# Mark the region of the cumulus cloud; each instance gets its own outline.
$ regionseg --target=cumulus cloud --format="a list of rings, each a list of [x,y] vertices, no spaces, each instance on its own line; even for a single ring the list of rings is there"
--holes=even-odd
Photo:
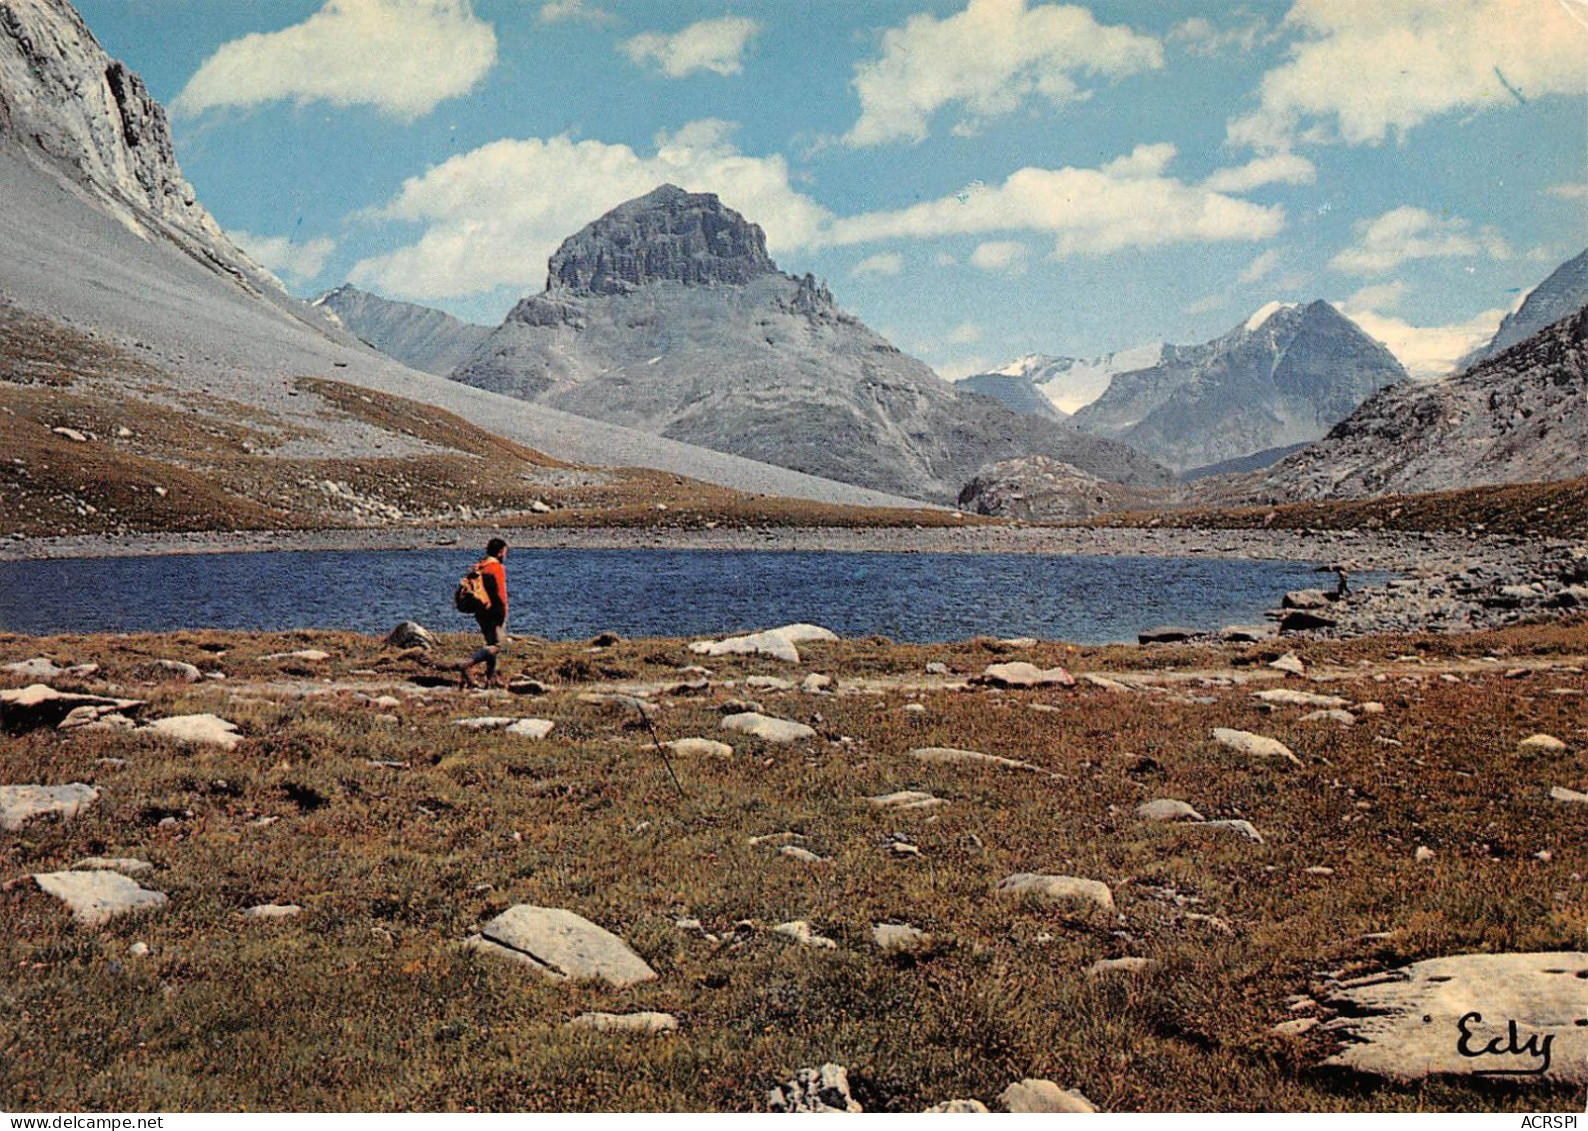
[[[1517,0],[1376,0],[1372,3],[1342,3],[1338,0],[1297,0],[1283,23],[1297,38],[1286,61],[1262,76],[1258,109],[1228,122],[1229,141],[1265,149],[1286,149],[1298,139],[1377,145],[1393,134],[1400,138],[1419,124],[1444,113],[1507,107],[1548,95],[1581,94],[1588,88],[1588,69],[1582,65],[1588,32],[1560,3]]]
[[[1397,280],[1386,283],[1369,285],[1361,288],[1355,292],[1343,304],[1351,309],[1383,312],[1396,309],[1405,297],[1409,289],[1404,282]]]
[[[1079,77],[1114,79],[1163,66],[1163,51],[1158,41],[1121,25],[1104,27],[1083,7],[1055,4],[1028,6],[1024,0],[971,0],[965,10],[944,19],[922,12],[884,33],[879,57],[857,64],[853,84],[861,103],[861,115],[844,139],[849,145],[864,146],[898,140],[919,141],[927,136],[931,116],[951,104],[963,112],[956,131],[973,132],[983,122],[1012,112],[1033,97],[1057,106],[1084,99],[1091,93],[1080,86]]]
[[[1278,266],[1281,255],[1279,249],[1270,249],[1255,256],[1239,274],[1238,279],[1240,283],[1247,284],[1258,282],[1271,275]]]
[[[1372,275],[1387,272],[1408,261],[1417,259],[1484,256],[1497,259],[1509,259],[1511,252],[1504,240],[1490,227],[1475,232],[1467,221],[1455,217],[1441,218],[1421,208],[1402,206],[1370,220],[1358,221],[1353,227],[1357,242],[1335,255],[1328,265],[1338,271],[1363,275]]]
[[[317,238],[301,242],[284,237],[260,235],[243,230],[228,230],[225,235],[257,262],[285,280],[296,283],[307,282],[319,275],[336,246],[333,240],[326,238]]]
[[[880,276],[897,276],[902,273],[903,263],[902,255],[896,252],[884,252],[863,259],[854,265],[849,272],[852,277],[861,277],[869,275]]]
[[[1130,248],[1142,249],[1189,242],[1255,241],[1270,238],[1284,226],[1284,210],[1278,206],[1262,206],[1181,181],[1165,173],[1177,150],[1171,144],[1137,146],[1132,153],[1095,169],[1068,167],[1054,170],[1029,167],[1014,172],[1000,186],[978,185],[965,191],[898,210],[868,213],[833,221],[824,236],[826,242],[839,245],[893,239],[1004,232],[1029,231],[1052,235],[1055,255],[1099,255]]]
[[[764,226],[771,251],[814,245],[831,215],[792,186],[784,157],[743,155],[729,142],[730,124],[706,119],[656,138],[656,152],[646,156],[627,146],[566,138],[501,140],[453,158],[404,183],[396,197],[373,214],[373,218],[420,223],[426,228],[416,243],[357,263],[350,278],[395,296],[431,300],[483,292],[502,286],[540,289],[547,260],[563,239],[613,207],[669,181],[688,190],[718,193],[724,203]]]
[[[978,244],[968,259],[973,266],[990,273],[1020,275],[1026,271],[1028,251],[1025,245],[1016,241],[991,241]]]
[[[1413,378],[1425,380],[1451,373],[1459,359],[1491,338],[1507,312],[1503,309],[1486,310],[1464,321],[1448,325],[1418,326],[1396,317],[1379,313],[1368,304],[1355,305],[1358,295],[1340,304],[1341,311],[1371,337],[1383,343],[1397,358]]]
[[[619,48],[630,60],[639,65],[653,64],[669,78],[681,78],[699,71],[707,71],[721,75],[731,75],[743,72],[743,55],[760,26],[755,20],[741,17],[724,17],[695,23],[675,33],[646,32],[619,43]]]
[[[571,22],[582,22],[597,25],[604,25],[616,22],[616,17],[606,10],[589,3],[585,0],[549,0],[540,7],[538,15],[540,22],[548,24]]]
[[[1242,22],[1221,27],[1205,17],[1191,17],[1174,26],[1168,36],[1170,42],[1184,45],[1189,53],[1202,57],[1212,57],[1231,50],[1244,54],[1269,41],[1272,33],[1266,20],[1254,16]]]
[[[205,60],[172,104],[176,112],[189,115],[220,107],[245,107],[285,99],[301,104],[319,100],[338,106],[368,105],[403,121],[417,119],[443,100],[467,94],[495,64],[498,43],[492,26],[475,18],[468,0],[329,0],[305,21],[276,32],[251,34],[224,44]]]
[[[1310,160],[1297,154],[1286,152],[1257,157],[1244,165],[1215,171],[1204,181],[1205,187],[1215,191],[1241,193],[1272,184],[1310,184],[1316,180],[1316,168]]]

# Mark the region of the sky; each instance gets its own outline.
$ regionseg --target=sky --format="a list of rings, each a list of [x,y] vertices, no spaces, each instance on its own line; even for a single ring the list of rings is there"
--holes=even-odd
[[[763,227],[780,268],[827,279],[841,305],[948,378],[988,370],[1026,352],[1088,357],[1153,341],[1201,342],[1229,330],[1269,301],[1331,300],[1419,375],[1435,375],[1477,343],[1555,266],[1588,247],[1588,0],[1296,0],[1284,3],[1102,2],[1082,4],[1000,0],[77,0],[91,31],[168,106],[182,170],[221,225],[295,293],[308,297],[345,282],[494,326],[520,296],[543,289],[546,260],[563,239],[610,208],[665,182],[712,193]]]

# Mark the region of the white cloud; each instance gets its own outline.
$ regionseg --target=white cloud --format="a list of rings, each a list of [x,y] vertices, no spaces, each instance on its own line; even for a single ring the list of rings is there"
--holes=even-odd
[[[1580,183],[1565,183],[1548,186],[1544,191],[1548,194],[1562,199],[1573,200],[1588,199],[1588,182]]]
[[[652,63],[670,78],[681,78],[699,71],[707,71],[722,75],[742,73],[744,52],[759,29],[757,21],[741,17],[723,17],[694,23],[676,33],[646,32],[619,43],[619,49],[633,62],[640,65]]]
[[[656,139],[656,153],[645,157],[627,146],[567,138],[501,140],[453,158],[412,179],[373,217],[424,224],[425,230],[416,243],[357,263],[349,278],[385,293],[424,301],[483,292],[504,286],[539,289],[545,278],[546,261],[562,240],[614,206],[670,181],[688,190],[719,193],[724,203],[764,226],[771,251],[814,245],[832,215],[792,187],[783,156],[754,157],[741,154],[728,140],[730,124],[705,119]]]
[[[469,0],[329,0],[305,21],[276,32],[251,34],[224,44],[205,60],[172,104],[177,113],[194,114],[219,107],[246,107],[282,99],[302,104],[320,99],[337,106],[369,105],[400,120],[410,121],[430,111],[440,101],[468,93],[493,66],[498,51],[494,28],[474,17]]]
[[[1191,185],[1164,174],[1176,151],[1172,144],[1138,146],[1131,154],[1097,168],[1020,169],[998,186],[977,185],[966,191],[894,211],[881,211],[835,220],[824,235],[824,242],[840,245],[882,240],[1000,232],[1030,231],[1052,235],[1055,255],[1096,255],[1131,248],[1149,248],[1188,242],[1252,241],[1270,238],[1284,226],[1284,210],[1278,206],[1262,206]]]
[[[1407,294],[1409,289],[1404,282],[1396,280],[1387,283],[1364,286],[1355,292],[1346,300],[1344,305],[1352,309],[1382,312],[1396,309]]]
[[[548,0],[539,9],[538,17],[542,23],[551,24],[567,22],[582,22],[598,25],[605,25],[615,22],[616,18],[609,12],[584,0]]]
[[[998,359],[983,355],[970,355],[951,358],[932,362],[932,368],[939,377],[950,382],[955,382],[967,377],[989,372],[999,363]],[[918,352],[930,353],[930,350]]]
[[[1272,274],[1278,265],[1281,255],[1279,249],[1269,249],[1256,256],[1239,274],[1238,279],[1240,283],[1247,284],[1258,282]]]
[[[1551,95],[1581,93],[1588,88],[1588,71],[1583,62],[1588,33],[1560,3],[1543,0],[1377,0],[1370,3],[1346,3],[1339,0],[1297,0],[1283,26],[1298,35],[1286,61],[1263,75],[1258,109],[1228,122],[1229,141],[1265,149],[1284,149],[1298,139],[1378,145],[1391,134],[1403,138],[1409,130],[1440,114],[1505,107]]]
[[[849,272],[852,277],[860,277],[868,275],[883,276],[898,276],[903,271],[903,256],[896,252],[884,252],[866,258],[855,264]]]
[[[1474,232],[1466,220],[1454,217],[1441,218],[1423,209],[1404,205],[1370,220],[1358,221],[1353,227],[1358,242],[1334,256],[1328,265],[1335,270],[1363,275],[1381,274],[1414,259],[1485,256],[1497,259],[1509,259],[1511,252],[1505,242],[1492,228]]]
[[[980,341],[983,335],[983,329],[978,325],[971,322],[964,322],[950,329],[944,339],[947,343],[957,345],[966,345]]]
[[[1174,26],[1167,36],[1170,42],[1184,44],[1189,53],[1202,57],[1212,57],[1232,49],[1244,54],[1269,41],[1272,37],[1267,22],[1260,17],[1253,17],[1246,22],[1222,28],[1204,17],[1191,17]]]
[[[305,282],[317,277],[337,245],[332,239],[317,238],[301,242],[284,237],[260,235],[242,230],[227,230],[226,235],[253,259],[279,276],[293,282]]]
[[[989,241],[977,245],[968,260],[971,264],[986,272],[1019,275],[1026,272],[1028,251],[1025,245],[1016,241]]]
[[[1194,315],[1207,313],[1227,307],[1230,301],[1230,296],[1226,293],[1213,293],[1185,304],[1182,308],[1183,313]]]
[[[1114,79],[1164,65],[1161,44],[1124,26],[1103,26],[1083,7],[1055,4],[1026,5],[1025,0],[971,0],[965,10],[944,19],[922,12],[884,33],[879,57],[857,64],[853,84],[861,103],[861,115],[844,140],[855,147],[927,137],[930,118],[945,106],[957,105],[963,113],[955,132],[974,132],[984,121],[1010,113],[1035,96],[1057,106],[1090,97],[1076,82],[1079,74]]]
[[[1271,184],[1310,184],[1316,180],[1316,168],[1310,160],[1297,154],[1285,152],[1258,157],[1242,166],[1217,170],[1206,179],[1204,186],[1214,191],[1242,193]]]
[[[1399,318],[1381,314],[1372,309],[1353,305],[1357,296],[1340,304],[1340,310],[1370,336],[1382,342],[1399,360],[1413,378],[1428,379],[1450,373],[1460,358],[1492,337],[1507,311],[1501,309],[1486,310],[1463,322],[1440,326],[1415,326]]]

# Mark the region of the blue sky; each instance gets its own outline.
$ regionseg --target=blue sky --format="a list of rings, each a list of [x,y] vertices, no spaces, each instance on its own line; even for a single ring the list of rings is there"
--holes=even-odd
[[[764,227],[782,268],[826,277],[843,305],[949,377],[1032,352],[1090,356],[1147,341],[1205,341],[1271,300],[1333,300],[1419,372],[1432,373],[1487,334],[1527,288],[1588,243],[1588,0],[1299,0],[1293,3],[1039,3],[1034,0],[815,0],[803,4],[725,0],[80,0],[89,28],[171,108],[179,161],[218,221],[301,295],[346,281],[490,324],[544,282],[545,259],[561,239],[608,208],[665,180],[715,193]]]

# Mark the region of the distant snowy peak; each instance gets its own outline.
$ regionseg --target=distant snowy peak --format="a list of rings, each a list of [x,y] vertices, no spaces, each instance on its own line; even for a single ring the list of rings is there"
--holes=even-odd
[[[1022,356],[995,370],[977,377],[991,376],[1024,379],[1061,413],[1071,414],[1101,397],[1117,374],[1156,365],[1163,357],[1166,349],[1165,343],[1151,343],[1092,358],[1077,358],[1034,353]]]
[[[1457,364],[1456,371],[1461,372],[1513,346],[1588,305],[1588,251],[1585,251],[1560,266],[1530,292],[1515,310],[1504,318],[1495,335],[1488,343],[1464,357]]]

